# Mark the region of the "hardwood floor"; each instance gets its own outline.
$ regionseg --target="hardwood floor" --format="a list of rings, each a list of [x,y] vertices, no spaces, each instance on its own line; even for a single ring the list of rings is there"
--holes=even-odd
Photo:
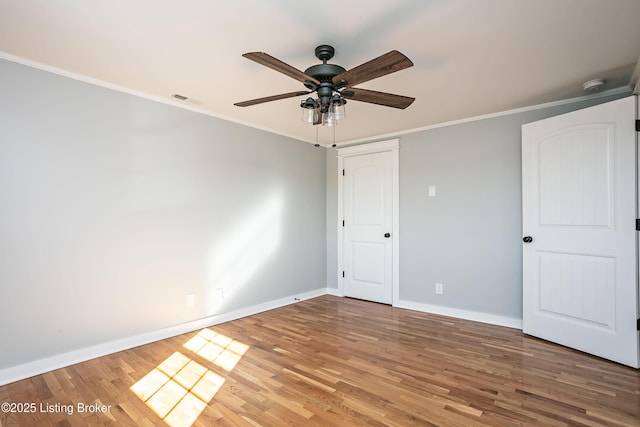
[[[523,335],[521,331],[395,308],[357,300],[325,296],[100,358],[0,387],[0,401],[14,411],[34,410],[30,413],[0,412],[0,426],[184,425],[275,426],[351,426],[360,425],[389,426],[429,425],[446,426],[594,425],[640,426],[640,371]]]

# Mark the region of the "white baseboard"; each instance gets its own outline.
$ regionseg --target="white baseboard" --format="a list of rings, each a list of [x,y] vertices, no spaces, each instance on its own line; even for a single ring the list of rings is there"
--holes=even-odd
[[[333,296],[341,297],[345,296],[336,288],[328,287],[326,289],[326,294]]]
[[[54,370],[92,359],[172,337],[207,327],[256,314],[302,301],[308,299],[327,294],[329,289],[322,288],[274,300],[226,313],[211,316],[162,329],[93,346],[60,354],[0,370],[0,386]]]
[[[492,314],[467,310],[452,308],[403,300],[399,300],[393,305],[395,307],[435,314],[468,320],[495,325],[518,329],[522,330],[522,319],[496,315]]]
[[[230,312],[211,316],[162,329],[97,345],[52,356],[9,368],[0,370],[0,386],[71,365],[172,337],[207,327],[245,317],[324,295],[344,297],[336,288],[327,287],[270,301]],[[407,301],[399,300],[394,305],[395,307],[436,314],[502,326],[518,329],[522,329],[522,319],[495,315]]]

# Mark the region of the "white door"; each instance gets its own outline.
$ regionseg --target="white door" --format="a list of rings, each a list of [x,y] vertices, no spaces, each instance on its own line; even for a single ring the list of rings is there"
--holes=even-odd
[[[524,125],[522,129],[523,219],[523,332],[633,367],[638,367],[639,339],[637,328],[638,302],[636,239],[635,223],[636,213],[636,174],[635,96]]]
[[[344,255],[344,295],[352,297],[389,304],[393,303],[393,268],[392,264],[393,248],[393,197],[393,155],[391,151],[345,157],[343,161],[344,177],[343,175]]]

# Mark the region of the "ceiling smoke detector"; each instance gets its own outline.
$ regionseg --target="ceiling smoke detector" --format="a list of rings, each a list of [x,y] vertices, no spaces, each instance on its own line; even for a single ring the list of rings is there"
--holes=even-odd
[[[596,92],[601,89],[604,85],[606,80],[602,79],[594,79],[589,81],[588,81],[583,84],[583,89],[585,92],[590,93]]]

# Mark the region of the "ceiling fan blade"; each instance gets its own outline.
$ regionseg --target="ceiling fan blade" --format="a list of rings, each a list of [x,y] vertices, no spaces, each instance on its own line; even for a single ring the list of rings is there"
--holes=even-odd
[[[234,103],[235,106],[244,107],[250,106],[262,103],[274,101],[293,97],[306,95],[310,93],[309,91],[296,91],[298,92],[293,92],[265,97],[246,101]]]
[[[342,96],[345,98],[357,101],[371,103],[400,109],[404,109],[411,105],[415,99],[415,98],[398,95],[370,90],[357,88],[348,88],[342,92]]]
[[[412,61],[403,54],[395,50],[387,53],[351,69],[337,75],[333,77],[332,81],[335,85],[342,81],[346,81],[345,86],[349,87],[389,74],[414,66]]]
[[[289,65],[263,52],[252,52],[243,54],[242,56],[253,61],[293,78],[303,83],[309,81],[317,85],[321,83],[313,77],[308,75],[292,66]]]

